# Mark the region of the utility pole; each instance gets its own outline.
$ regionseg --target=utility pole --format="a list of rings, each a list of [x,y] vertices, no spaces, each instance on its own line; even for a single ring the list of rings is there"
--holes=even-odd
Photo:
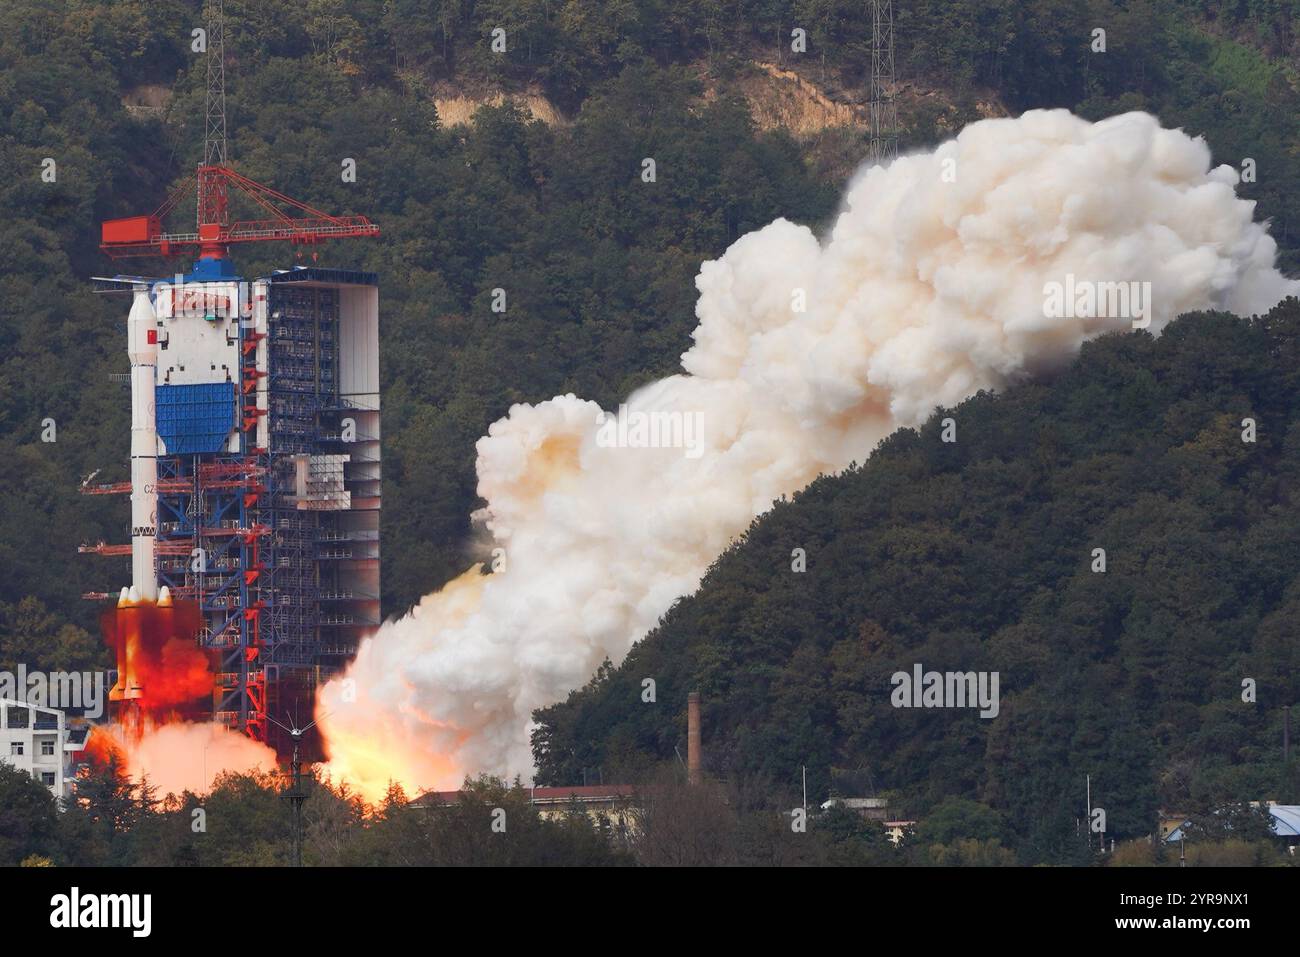
[[[872,163],[882,165],[890,162],[897,157],[897,115],[895,97],[896,89],[892,0],[872,0],[872,66],[869,113],[870,133],[870,158]]]
[[[1289,766],[1290,754],[1290,714],[1291,706],[1288,704],[1283,706],[1284,715],[1283,730],[1283,752],[1284,766]]]
[[[1091,814],[1090,781],[1090,774],[1086,776],[1086,801],[1087,809],[1085,821],[1085,830],[1088,850],[1091,850],[1091,823],[1092,819]]]

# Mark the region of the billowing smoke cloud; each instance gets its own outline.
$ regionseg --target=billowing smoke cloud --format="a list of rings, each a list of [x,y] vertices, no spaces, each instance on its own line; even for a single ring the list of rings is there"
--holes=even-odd
[[[1275,243],[1253,219],[1253,203],[1235,197],[1236,173],[1227,166],[1211,169],[1207,145],[1135,112],[1092,125],[1063,111],[978,122],[938,149],[860,172],[827,239],[782,219],[743,238],[699,273],[698,327],[679,373],[631,395],[619,423],[605,422],[597,405],[568,394],[536,405],[515,405],[478,443],[479,492],[488,503],[480,517],[506,564],[489,577],[473,569],[365,642],[347,676],[325,688],[321,707],[334,772],[374,796],[392,779],[410,787],[455,787],[463,773],[530,774],[529,713],[585,683],[606,656],[618,663],[678,597],[693,591],[711,560],[777,498],[867,455],[889,431],[923,421],[934,409],[1066,361],[1091,336],[1130,328],[1132,315],[1106,315],[1106,301],[1080,318],[1048,318],[1045,302],[1049,283],[1150,282],[1149,328],[1154,333],[1183,311],[1212,308],[1255,314],[1298,289],[1274,269]],[[633,448],[657,443],[647,421],[687,448]],[[637,413],[679,413],[652,421]]]
[[[216,777],[223,772],[245,773],[256,771],[270,772],[276,769],[276,755],[270,748],[224,726],[208,722],[176,722],[132,728],[116,723],[95,726],[86,749],[92,762],[103,766],[113,754],[135,782],[146,780],[157,789],[157,795],[180,794],[187,790],[199,794],[207,793]]]

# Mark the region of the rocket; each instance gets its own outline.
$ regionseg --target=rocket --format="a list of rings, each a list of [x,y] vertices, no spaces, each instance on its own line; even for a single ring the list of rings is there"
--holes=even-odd
[[[155,403],[156,369],[158,351],[157,319],[146,287],[138,286],[128,318],[128,350],[131,366],[131,503],[132,585],[140,599],[156,599],[158,594],[155,554],[157,511],[156,489],[158,444]]]
[[[109,693],[109,699],[115,701],[140,699],[144,696],[139,667],[144,619],[150,612],[145,606],[165,597],[170,607],[170,595],[159,596],[155,560],[157,505],[156,485],[158,445],[155,404],[156,366],[158,349],[156,316],[146,286],[137,286],[128,319],[128,353],[131,365],[131,502],[132,586],[122,588],[117,605],[116,624],[117,681]]]

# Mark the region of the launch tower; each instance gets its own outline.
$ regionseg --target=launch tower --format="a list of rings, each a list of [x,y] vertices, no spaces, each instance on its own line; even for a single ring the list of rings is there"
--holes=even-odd
[[[83,487],[88,494],[131,493],[132,545],[91,545],[83,551],[132,555],[132,601],[167,597],[198,602],[204,620],[196,639],[215,659],[212,718],[286,753],[293,745],[266,716],[309,715],[316,686],[346,664],[365,631],[379,624],[380,420],[377,277],[371,272],[301,266],[246,280],[238,276],[228,253],[233,244],[279,240],[306,246],[337,238],[378,235],[378,228],[364,216],[334,217],[249,180],[226,165],[224,71],[220,4],[209,15],[207,132],[203,161],[192,178],[151,215],[104,222],[101,247],[111,257],[197,255],[190,272],[162,278],[123,275],[95,280],[98,290],[129,292],[133,298],[128,325],[132,402],[131,481]],[[195,232],[166,232],[166,219],[197,182]],[[264,219],[231,222],[231,191],[256,203]],[[118,677],[132,697],[148,697],[149,689]]]

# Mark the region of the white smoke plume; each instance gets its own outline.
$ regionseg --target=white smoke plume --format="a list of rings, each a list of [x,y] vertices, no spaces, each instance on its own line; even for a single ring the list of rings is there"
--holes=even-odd
[[[1185,311],[1214,308],[1247,315],[1265,310],[1298,288],[1274,269],[1275,243],[1234,189],[1239,177],[1231,167],[1211,168],[1207,145],[1138,112],[1092,124],[1063,111],[1034,111],[1017,118],[978,121],[937,149],[864,170],[854,179],[828,238],[781,219],[745,237],[699,271],[698,325],[680,373],[643,388],[627,399],[627,411],[698,414],[700,446],[692,449],[610,447],[598,440],[598,406],[568,394],[534,405],[515,405],[477,444],[484,526],[505,556],[505,568],[485,577],[474,568],[366,641],[346,677],[325,687],[320,708],[334,774],[377,796],[392,779],[410,788],[456,787],[465,773],[531,774],[530,713],[585,683],[606,656],[618,663],[677,598],[694,590],[711,560],[777,498],[868,455],[879,440],[899,426],[919,424],[935,409],[1068,360],[1089,337],[1131,327],[1130,317],[1046,318],[1045,284],[1075,280],[1150,282],[1152,333]]]

